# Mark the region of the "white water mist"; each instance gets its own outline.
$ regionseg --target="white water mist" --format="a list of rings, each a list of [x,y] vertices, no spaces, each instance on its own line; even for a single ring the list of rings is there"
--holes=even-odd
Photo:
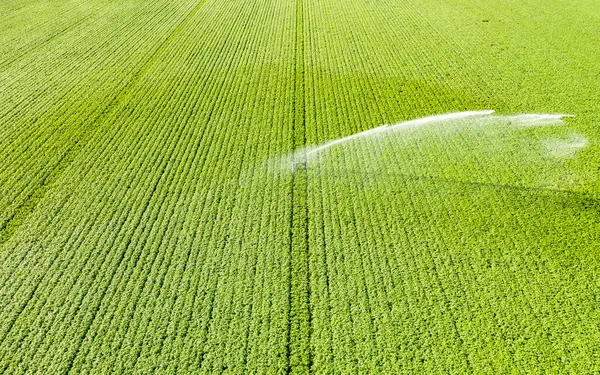
[[[462,121],[469,121],[470,124],[483,125],[498,122],[505,122],[510,126],[522,127],[522,128],[553,125],[563,125],[564,123],[562,119],[566,117],[574,117],[573,115],[561,114],[525,114],[505,116],[497,115],[493,115],[495,110],[483,110],[479,111],[469,111],[430,116],[391,125],[384,125],[348,136],[326,142],[320,145],[305,147],[293,153],[291,164],[292,171],[295,171],[297,165],[302,164],[306,165],[310,158],[335,146],[344,144],[353,141],[369,137],[381,137],[395,131],[416,128],[434,124],[451,123]],[[582,148],[586,146],[585,138],[579,136],[584,139],[579,139],[571,148]]]

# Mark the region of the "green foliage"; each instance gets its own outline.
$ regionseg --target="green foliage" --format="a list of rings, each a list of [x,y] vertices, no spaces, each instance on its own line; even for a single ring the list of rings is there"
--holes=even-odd
[[[0,6],[0,373],[468,373],[592,373],[600,371],[598,288],[600,229],[598,123],[600,9],[597,2],[453,0],[404,1],[330,0],[267,1],[161,0],[90,1],[6,0]],[[534,113],[570,113],[566,128],[513,129],[500,126],[442,130],[434,127],[335,147],[291,172],[289,156],[296,150],[379,126],[433,114],[492,108],[503,114]],[[544,147],[556,147],[573,132],[586,138],[587,146],[568,158],[550,154]]]

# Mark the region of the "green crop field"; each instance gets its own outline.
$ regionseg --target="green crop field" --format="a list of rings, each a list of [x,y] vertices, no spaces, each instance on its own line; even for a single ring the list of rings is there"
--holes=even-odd
[[[600,372],[600,3],[596,0],[61,0],[5,0],[0,3],[0,374],[82,374],[195,374],[199,373],[388,374],[591,374]]]

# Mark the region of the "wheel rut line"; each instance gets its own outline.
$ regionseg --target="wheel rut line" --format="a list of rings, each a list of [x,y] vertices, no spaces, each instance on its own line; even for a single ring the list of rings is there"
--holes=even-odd
[[[290,283],[289,290],[290,296],[288,342],[288,364],[287,373],[311,373],[312,359],[310,347],[312,323],[310,280],[308,216],[308,175],[305,163],[294,163],[291,180],[290,249]],[[294,120],[292,125],[293,149],[306,146],[306,111],[305,64],[304,57],[305,53],[304,32],[304,0],[296,0],[296,8],[295,43],[296,47],[294,69],[295,78],[294,87]]]

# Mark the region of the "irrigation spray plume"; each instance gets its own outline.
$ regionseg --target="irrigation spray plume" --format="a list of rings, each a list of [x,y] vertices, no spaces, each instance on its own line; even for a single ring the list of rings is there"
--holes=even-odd
[[[294,173],[298,165],[303,165],[306,167],[309,158],[315,155],[334,146],[348,142],[356,139],[377,136],[398,130],[413,128],[432,124],[471,118],[496,119],[505,121],[510,125],[526,128],[531,127],[554,125],[561,125],[565,123],[561,120],[565,117],[574,117],[573,115],[561,114],[524,114],[505,116],[491,116],[495,110],[482,110],[480,111],[470,111],[430,116],[413,120],[403,122],[392,125],[384,125],[345,137],[333,140],[317,146],[306,147],[294,152],[291,164],[292,173]],[[585,138],[582,139],[577,139],[565,147],[575,151],[586,146]]]
[[[569,117],[575,117],[574,115],[560,114],[523,114],[519,115],[506,116],[504,117],[510,124],[514,124],[525,127],[543,126],[552,125],[562,125],[563,123],[562,118]]]
[[[495,110],[485,110],[481,111],[472,111],[453,113],[431,116],[403,122],[392,125],[384,125],[345,137],[330,141],[318,146],[309,148],[304,148],[294,153],[291,168],[294,173],[298,165],[302,165],[306,166],[309,157],[313,156],[325,150],[337,145],[342,144],[360,138],[369,137],[398,130],[418,127],[435,123],[457,120],[473,117],[487,116],[493,114]]]
[[[344,143],[357,138],[366,137],[396,130],[421,126],[434,123],[466,118],[471,117],[490,115],[495,112],[492,110],[487,110],[485,111],[477,111],[454,113],[432,116],[404,122],[393,125],[385,125],[342,138],[331,141],[308,151],[305,154],[306,157],[320,152],[338,144]]]
[[[571,133],[568,139],[552,139],[547,141],[546,144],[548,154],[556,158],[561,159],[566,159],[574,157],[578,151],[586,147],[588,143],[587,139],[581,135],[577,133]]]

